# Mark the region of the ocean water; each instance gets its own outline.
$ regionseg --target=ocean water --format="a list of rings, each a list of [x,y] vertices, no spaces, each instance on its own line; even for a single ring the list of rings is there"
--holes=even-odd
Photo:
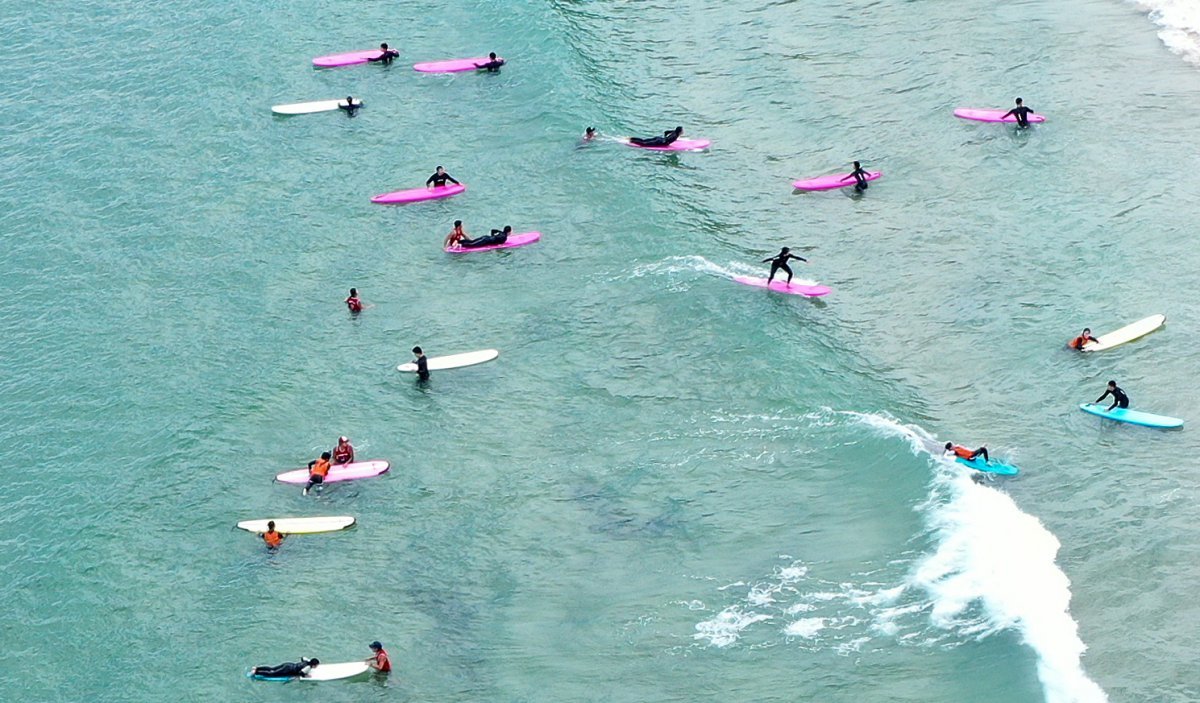
[[[1195,701],[1200,530],[1194,434],[1109,425],[1075,410],[1116,377],[1141,409],[1197,420],[1196,333],[1200,19],[1190,1],[953,2],[494,2],[101,3],[34,7],[1,0],[0,216],[5,242],[0,293],[0,455],[7,470],[0,516],[0,701],[517,701]],[[284,685],[248,681],[246,667],[315,655],[329,662],[364,658],[376,638],[390,649],[396,670],[388,679]],[[328,447],[340,433],[351,436],[361,458],[388,458],[391,473],[307,496],[270,480]],[[810,259],[796,274],[835,289],[822,301],[776,296],[731,282],[783,245]],[[355,530],[292,539],[275,555],[232,525],[250,517],[354,514]],[[544,232],[542,242],[519,250],[450,258],[439,247],[454,218],[475,232],[506,224]],[[1169,323],[1149,338],[1102,355],[1070,355],[1062,347],[1084,324],[1102,332],[1159,311]],[[609,137],[653,133],[678,125],[715,143],[708,153],[652,154],[577,138],[591,124]],[[978,483],[929,451],[945,440],[984,445],[1023,469],[1019,478]],[[417,383],[393,370],[415,343],[434,355],[495,346],[499,360]],[[420,184],[438,163],[470,187],[456,199],[403,207],[372,206],[371,195]],[[788,180],[843,169],[852,158],[885,172],[867,193],[792,194]],[[953,120],[953,106],[1004,107],[1018,94],[1050,121],[1027,132]],[[416,75],[409,63],[495,51],[511,61],[496,75]],[[378,44],[400,47],[397,64],[314,71],[310,57]],[[349,95],[366,100],[361,113],[274,117],[270,105]],[[353,285],[373,307],[352,319],[340,302]]]

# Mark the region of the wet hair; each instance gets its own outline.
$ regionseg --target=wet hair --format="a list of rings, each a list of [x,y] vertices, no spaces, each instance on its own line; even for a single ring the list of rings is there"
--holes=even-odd
[[[859,161],[854,161],[853,164],[856,169],[861,167]]]
[[[411,349],[413,354],[419,354],[417,355],[423,354],[422,350],[420,346],[415,346]]]
[[[946,442],[945,447],[946,451],[952,449],[954,443],[950,442]]]
[[[677,126],[674,131],[681,133],[683,132],[683,127],[681,126]]]
[[[781,249],[781,253],[788,253],[790,252],[790,248],[788,247],[782,247]]]
[[[489,54],[489,58],[493,60],[497,60],[497,56],[495,52],[490,52]]]
[[[273,520],[269,520],[267,525],[268,531],[271,531],[275,529],[275,521]]]
[[[1021,104],[1022,102],[1022,98],[1018,97],[1014,100],[1017,104]]]
[[[388,43],[384,42],[380,44],[380,48],[386,50],[389,48]]]
[[[505,233],[510,233],[512,230],[512,226],[510,225],[505,225],[502,231]]]
[[[1117,384],[1115,380],[1109,380],[1108,383],[1109,386],[1114,386],[1114,388]]]
[[[346,99],[347,103],[349,104],[353,104],[353,97],[349,95],[348,95]]]
[[[444,167],[440,165],[438,166],[437,166],[435,170],[444,170]]]
[[[356,288],[351,288],[349,292],[349,293],[351,297],[355,297],[359,294],[358,293]]]
[[[308,660],[308,662],[309,666],[314,667],[320,664],[319,659],[315,658],[313,658]]]
[[[331,455],[330,452],[326,451],[321,454],[321,458],[325,460],[327,460],[331,459]]]
[[[1083,333],[1090,333],[1092,329],[1088,328],[1084,328]]]
[[[453,225],[457,228],[462,226],[462,221],[460,220],[455,220]]]
[[[590,126],[586,128],[585,132],[590,133],[595,131],[595,127],[592,127]]]

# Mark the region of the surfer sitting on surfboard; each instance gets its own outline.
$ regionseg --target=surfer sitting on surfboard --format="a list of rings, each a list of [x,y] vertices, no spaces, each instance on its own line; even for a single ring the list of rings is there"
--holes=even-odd
[[[395,58],[399,57],[399,52],[389,48],[388,44],[385,42],[380,45],[381,54],[377,57],[366,59],[370,62],[380,62],[386,65],[390,65]]]
[[[330,452],[323,452],[319,459],[309,462],[308,466],[309,472],[309,479],[303,491],[303,495],[307,495],[313,486],[323,483],[331,467],[331,456]]]
[[[867,180],[868,173],[861,166],[859,161],[853,161],[854,170],[841,180],[844,182],[852,178],[856,181],[855,190],[861,192],[869,187]]]
[[[1084,328],[1081,334],[1069,343],[1070,348],[1077,350],[1082,351],[1085,344],[1089,342],[1100,342],[1096,337],[1092,336],[1090,328]]]
[[[498,59],[496,52],[489,52],[489,61],[482,64],[474,64],[477,69],[485,70],[488,72],[498,72],[500,67],[505,64],[505,59]]]
[[[288,662],[275,666],[257,666],[252,669],[252,675],[271,678],[307,678],[310,671],[318,666],[320,661],[316,658],[306,659],[302,657],[299,662]]]
[[[1113,403],[1106,411],[1111,411],[1117,407],[1124,409],[1129,407],[1129,399],[1127,395],[1123,390],[1119,388],[1114,380],[1110,380],[1107,384],[1106,392],[1095,401],[1097,404],[1104,400],[1107,396],[1112,395],[1113,399]]]
[[[1016,117],[1018,128],[1023,129],[1029,127],[1028,116],[1034,112],[1032,109],[1027,107],[1022,104],[1022,98],[1018,97],[1015,100],[1016,106],[1001,117],[1002,120],[1010,115]]]
[[[975,450],[971,450],[961,445],[956,445],[951,442],[947,442],[945,446],[945,453],[953,453],[958,457],[968,461],[973,461],[977,456],[982,456],[986,462],[990,461],[986,447],[981,447]]]
[[[338,442],[332,453],[332,459],[334,464],[346,464],[354,462],[354,448],[346,436],[340,436]]]
[[[460,186],[460,183],[444,171],[444,167],[440,165],[436,167],[435,173],[428,178],[426,182],[426,187],[444,187],[448,181]]]
[[[791,254],[789,247],[783,247],[778,255],[762,260],[762,263],[771,263],[771,267],[767,283],[769,285],[778,271],[783,269],[787,274],[787,284],[791,284],[793,273],[787,263],[791,259],[803,261],[807,263],[807,259]]]
[[[428,368],[428,361],[419,345],[412,348],[412,352],[416,357],[414,361],[417,366],[418,379],[422,381],[428,380],[430,376]]]
[[[668,146],[675,142],[683,133],[683,126],[678,126],[673,130],[665,131],[661,137],[644,138],[634,137],[629,138],[629,142],[637,146],[648,147],[663,147]]]

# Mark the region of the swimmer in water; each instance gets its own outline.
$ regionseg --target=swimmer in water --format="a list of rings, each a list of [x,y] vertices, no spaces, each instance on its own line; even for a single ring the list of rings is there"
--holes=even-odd
[[[595,128],[590,126],[585,129],[585,133],[583,136],[583,141],[588,142],[592,141],[597,137],[597,132]]]
[[[416,363],[418,379],[422,381],[426,381],[431,377],[428,368],[428,360],[420,346],[416,346],[412,348],[412,352],[415,356],[414,362]]]
[[[1002,120],[1010,115],[1015,117],[1017,121],[1017,125],[1019,129],[1029,128],[1028,115],[1034,112],[1031,108],[1024,106],[1022,102],[1022,98],[1019,97],[1015,99],[1015,107],[1002,116]]]
[[[341,436],[332,452],[332,463],[342,465],[353,463],[355,454],[353,446],[347,436]]]
[[[338,108],[348,113],[348,115],[353,116],[355,111],[361,107],[362,105],[361,101],[355,102],[352,96],[347,96],[345,101],[346,105],[338,104]]]
[[[498,58],[496,52],[491,52],[489,55],[489,61],[482,64],[475,64],[476,69],[483,70],[490,72],[498,72],[501,66],[505,65],[505,60]]]
[[[1070,348],[1077,350],[1082,351],[1085,345],[1090,342],[1100,343],[1096,337],[1092,336],[1090,328],[1084,328],[1081,334],[1069,343]]]
[[[771,263],[771,267],[768,279],[768,286],[778,271],[782,270],[787,273],[787,284],[790,285],[793,276],[793,272],[787,264],[788,261],[793,259],[808,262],[805,258],[790,254],[790,249],[787,247],[783,247],[778,255],[762,260],[762,263]]]
[[[983,456],[985,463],[990,461],[986,447],[982,447],[972,450],[962,446],[947,442],[944,448],[944,454],[952,453],[958,457],[970,462],[979,456]]]
[[[1113,397],[1113,403],[1106,411],[1111,411],[1115,408],[1119,407],[1124,409],[1129,407],[1129,399],[1126,393],[1120,388],[1119,388],[1114,380],[1110,380],[1107,384],[1107,388],[1103,395],[1098,398],[1094,403],[1098,404],[1110,395]]]
[[[683,126],[678,126],[673,130],[665,131],[662,136],[658,137],[647,138],[631,137],[628,142],[637,146],[648,147],[661,147],[668,146],[675,142],[683,133]]]
[[[269,550],[275,550],[280,547],[284,539],[284,535],[276,531],[275,520],[269,520],[267,526],[267,530],[259,535],[263,540]]]
[[[426,187],[444,187],[448,181],[457,185],[461,184],[448,174],[441,165],[436,167],[435,173],[428,178],[426,182]]]
[[[381,54],[379,56],[372,58],[367,58],[368,62],[379,62],[385,65],[390,65],[394,59],[399,56],[399,51],[392,49],[390,49],[388,44],[385,42],[380,45]]]
[[[344,301],[351,313],[360,313],[364,308],[363,302],[360,299],[356,288],[350,288],[349,295]]]
[[[310,489],[317,485],[323,484],[328,473],[331,467],[331,452],[323,452],[319,459],[309,462],[308,466],[309,472],[309,479],[303,491],[302,495],[308,495]]]
[[[852,178],[856,181],[855,190],[861,192],[868,188],[867,176],[868,174],[861,166],[859,161],[853,161],[853,171],[841,180],[844,182]]]

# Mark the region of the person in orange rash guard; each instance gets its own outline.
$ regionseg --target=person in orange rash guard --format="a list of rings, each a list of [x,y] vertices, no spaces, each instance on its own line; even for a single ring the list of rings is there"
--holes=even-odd
[[[1068,345],[1073,349],[1082,351],[1085,344],[1089,342],[1100,342],[1096,337],[1092,336],[1090,328],[1085,328],[1080,335],[1071,341]]]
[[[352,463],[354,460],[354,448],[346,436],[340,436],[336,447],[332,450],[332,463],[337,465]]]
[[[956,445],[950,442],[946,442],[945,449],[946,454],[952,453],[958,457],[970,462],[981,455],[986,462],[990,461],[986,447],[981,447],[975,450],[971,450],[960,445]]]
[[[388,654],[379,641],[374,641],[369,646],[373,653],[373,656],[365,660],[375,672],[382,673],[390,673],[391,669],[390,659]]]
[[[323,452],[320,458],[308,463],[309,475],[309,480],[304,489],[303,495],[307,495],[313,486],[324,483],[325,478],[330,470],[331,464],[330,462],[331,456],[330,452]]]
[[[267,526],[267,530],[260,535],[269,550],[274,550],[281,546],[284,539],[284,535],[276,531],[274,520],[269,520]]]

